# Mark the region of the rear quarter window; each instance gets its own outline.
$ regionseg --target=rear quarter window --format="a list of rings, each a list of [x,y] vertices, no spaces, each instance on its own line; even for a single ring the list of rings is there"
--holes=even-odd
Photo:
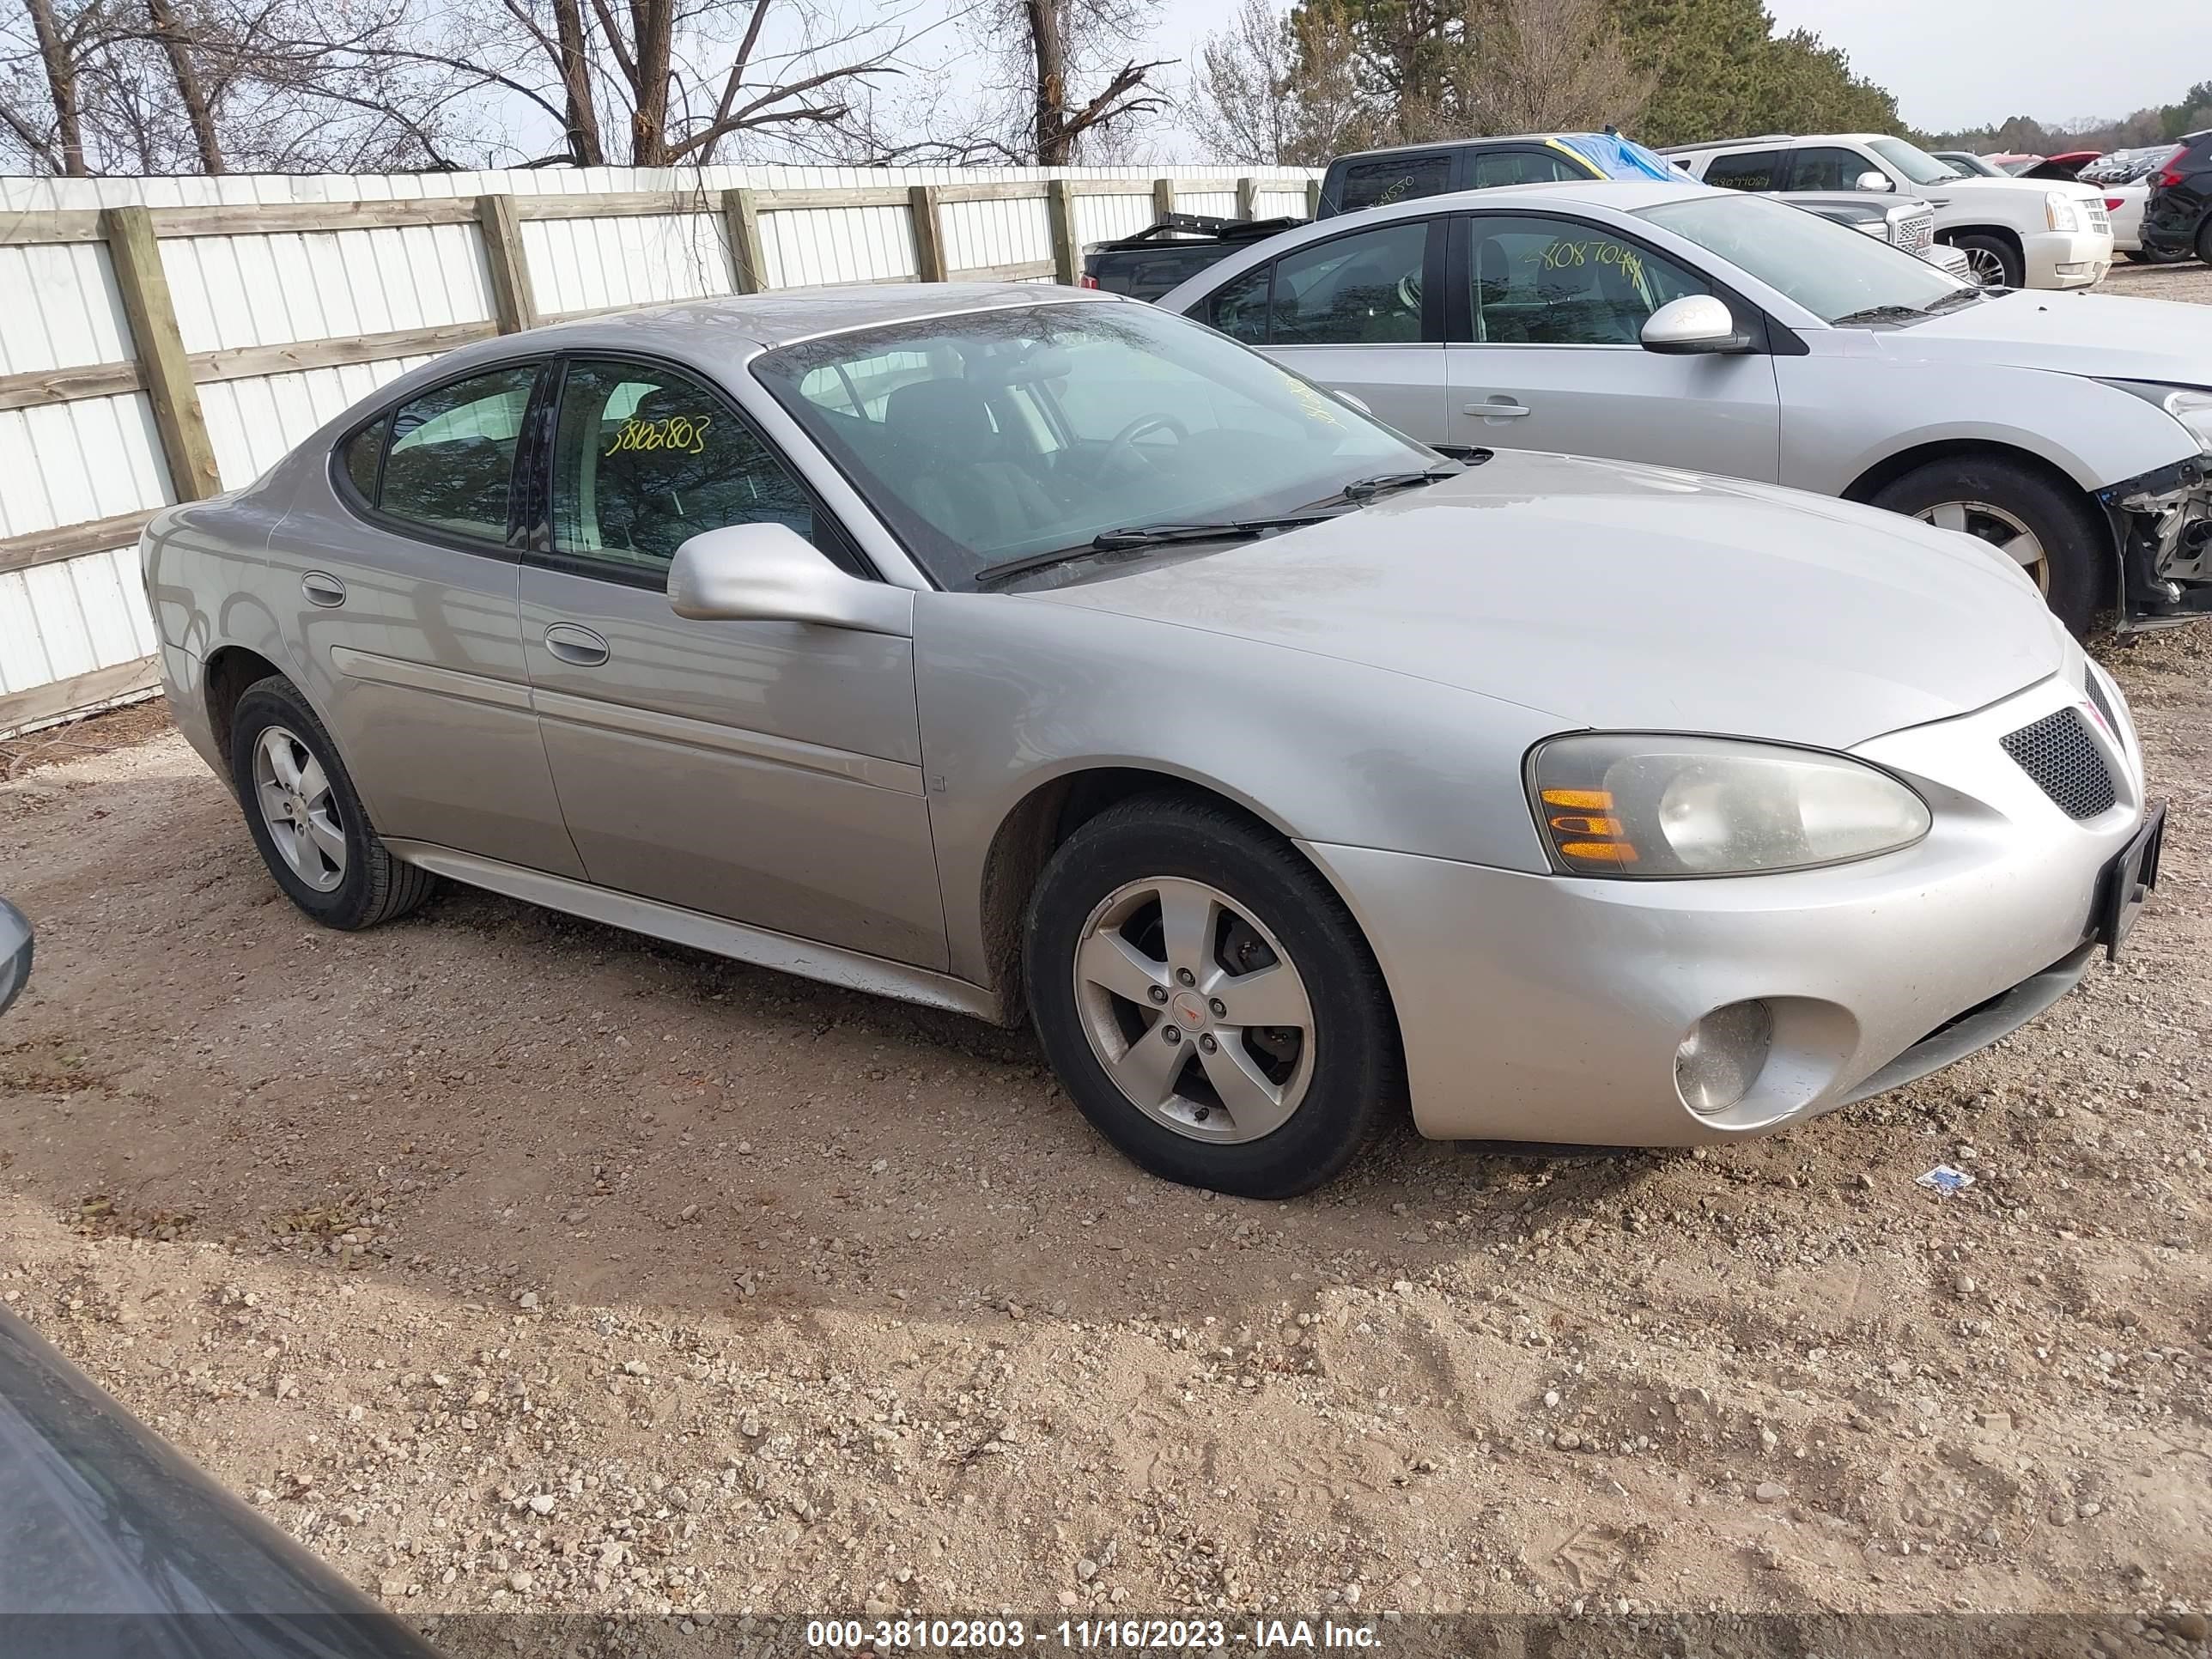
[[[1453,155],[1448,149],[1392,155],[1344,163],[1335,194],[1338,212],[1349,212],[1448,191],[1451,187]]]

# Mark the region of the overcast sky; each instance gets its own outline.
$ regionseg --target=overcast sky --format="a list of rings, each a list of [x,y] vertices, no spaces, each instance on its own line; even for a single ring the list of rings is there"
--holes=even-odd
[[[1905,120],[1922,131],[1943,131],[1993,124],[2021,113],[2048,122],[2123,116],[2145,106],[2176,101],[2191,83],[2212,74],[2212,2],[2196,0],[1975,0],[1946,5],[1923,0],[1765,0],[1780,28],[1808,27],[1847,52],[1856,70],[1896,94]],[[1166,0],[1158,46],[1189,63],[1206,33],[1224,27],[1238,0]]]

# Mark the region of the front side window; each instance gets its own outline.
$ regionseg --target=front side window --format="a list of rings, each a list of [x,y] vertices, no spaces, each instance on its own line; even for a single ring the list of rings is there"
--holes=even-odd
[[[1592,223],[1571,220],[1485,215],[1465,221],[1471,236],[1472,325],[1477,343],[1554,345],[1635,345],[1644,323],[1659,307],[1687,295],[1711,293],[1711,286],[1674,262]]]
[[[383,458],[380,486],[372,502],[387,514],[467,539],[504,544],[508,535],[510,481],[522,422],[539,369],[532,365],[504,368],[449,383],[402,405],[392,416],[388,452]],[[349,445],[346,465],[358,485],[357,457]]]
[[[1755,191],[1771,191],[1778,188],[1784,151],[1762,150],[1717,156],[1708,163],[1702,182],[1715,187]]]
[[[1704,197],[1639,210],[1637,216],[1678,234],[1757,278],[1829,323],[1892,307],[1915,312],[1972,289],[1913,255],[1780,201],[1753,198]]]
[[[1347,482],[1433,465],[1437,458],[1255,353],[1194,323],[1143,305],[1071,301],[983,311],[831,335],[764,354],[752,370],[944,587],[968,588],[983,568],[1042,553],[1085,549],[1103,532],[1136,526],[1272,516],[1338,497]]]
[[[1451,185],[1452,155],[1447,150],[1379,157],[1345,165],[1338,204],[1339,212],[1348,212],[1449,191]]]
[[[663,577],[681,543],[705,531],[742,523],[779,522],[814,540],[817,532],[811,500],[791,474],[724,400],[687,376],[655,365],[580,359],[570,363],[562,383],[556,436],[552,499],[554,551],[561,556],[653,578]]]
[[[1478,151],[1474,156],[1474,188],[1490,188],[1526,184],[1589,181],[1593,176],[1589,170],[1554,154],[1532,150]]]
[[[1422,338],[1421,286],[1429,222],[1413,219],[1321,242],[1287,254],[1276,262],[1270,302],[1271,342],[1273,345],[1413,343]]]
[[[1856,189],[1858,178],[1865,173],[1880,171],[1876,165],[1853,151],[1829,146],[1807,148],[1793,152],[1790,188],[1798,191],[1844,191]]]

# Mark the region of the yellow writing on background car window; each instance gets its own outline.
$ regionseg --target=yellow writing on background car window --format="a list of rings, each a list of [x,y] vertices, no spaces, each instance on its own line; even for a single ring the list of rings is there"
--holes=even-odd
[[[1549,270],[1594,264],[1619,266],[1630,281],[1640,289],[1643,285],[1643,267],[1636,250],[1610,240],[1573,243],[1561,239],[1528,257]]]
[[[625,420],[605,453],[610,455],[627,450],[669,450],[692,454],[702,454],[712,417],[674,415],[656,421]]]

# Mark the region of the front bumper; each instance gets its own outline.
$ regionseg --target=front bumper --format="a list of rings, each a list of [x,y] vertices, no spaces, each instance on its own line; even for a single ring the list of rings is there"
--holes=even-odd
[[[2069,818],[1999,745],[2003,736],[2083,698],[2081,684],[2057,678],[1974,714],[1876,739],[1854,751],[1913,781],[1935,813],[1930,835],[1909,850],[1831,869],[1729,879],[1635,882],[1536,875],[1354,847],[1306,847],[1345,896],[1375,950],[1399,1016],[1416,1124],[1431,1138],[1680,1146],[1770,1133],[1969,1052],[1939,1040],[1941,1027],[2010,993],[2011,1018],[1959,1021],[1985,1043],[2041,1009],[2084,972],[2102,873],[2143,818],[2141,757],[2131,732],[2090,720],[2114,780],[2116,805],[2087,821]],[[1715,1008],[1751,998],[1765,1001],[1773,1013],[1773,1049],[1750,1093],[1724,1113],[1702,1117],[1685,1106],[1674,1082],[1676,1049],[1691,1024]],[[1926,1038],[1930,1065],[1878,1076]]]
[[[2049,232],[2033,234],[2022,237],[2026,286],[2039,289],[2066,289],[2092,285],[2107,274],[2113,258],[2113,240],[2109,231],[2087,232]]]

